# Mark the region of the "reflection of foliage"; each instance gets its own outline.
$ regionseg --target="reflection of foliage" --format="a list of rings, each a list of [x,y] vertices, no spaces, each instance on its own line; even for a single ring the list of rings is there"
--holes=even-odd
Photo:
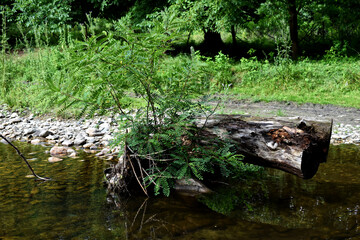
[[[259,187],[254,186],[255,180],[261,178],[262,168],[257,166],[252,165],[244,164],[243,172],[237,176],[242,176],[247,179],[243,179],[243,184],[239,185],[235,182],[233,186],[226,187],[220,186],[214,193],[207,195],[202,195],[198,200],[203,203],[212,210],[222,214],[227,215],[231,213],[235,208],[240,207],[246,207],[250,211],[252,211],[252,207],[251,200],[258,195],[258,191],[254,191],[253,189],[258,189],[263,195],[267,195],[265,186],[261,184]],[[250,181],[252,182],[251,186],[249,185]]]
[[[200,198],[199,201],[203,203],[211,209],[219,213],[227,215],[228,214],[233,210],[234,210],[235,206],[239,205],[240,202],[244,202],[244,200],[243,196],[239,196],[237,195],[235,190],[233,189],[224,189],[222,190],[209,195],[205,195]]]

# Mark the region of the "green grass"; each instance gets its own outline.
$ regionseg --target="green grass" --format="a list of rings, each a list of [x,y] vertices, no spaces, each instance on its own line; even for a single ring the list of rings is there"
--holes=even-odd
[[[332,58],[318,61],[304,60],[297,62],[283,61],[272,63],[265,61],[260,61],[255,58],[251,59],[243,59],[236,63],[224,55],[220,55],[214,59],[206,58],[198,55],[192,57],[181,55],[164,59],[163,67],[158,73],[160,77],[169,79],[176,78],[180,68],[189,68],[189,84],[193,84],[197,88],[201,88],[203,93],[230,95],[232,99],[251,99],[255,101],[289,101],[304,103],[332,104],[336,105],[360,108],[360,61],[352,58]],[[52,92],[46,82],[46,78],[57,79],[56,81],[67,81],[63,74],[63,68],[72,59],[66,48],[57,47],[47,47],[33,51],[29,51],[22,54],[13,53],[5,57],[5,64],[0,65],[1,73],[5,66],[6,74],[0,79],[3,90],[0,102],[5,103],[14,108],[21,109],[28,108],[40,114],[51,112],[65,114],[60,111],[63,107],[53,104],[59,96]],[[126,100],[130,108],[142,106],[144,102],[130,95]],[[78,113],[82,106],[75,105],[68,109],[70,115]]]
[[[340,59],[336,61],[332,60],[311,61],[307,60],[301,61],[297,63],[288,63],[281,65],[277,65],[266,63],[259,64],[258,62],[248,62],[244,64],[237,64],[234,66],[235,70],[234,88],[231,89],[231,93],[239,99],[249,98],[262,101],[292,101],[300,103],[304,103],[308,102],[322,104],[330,104],[360,108],[360,61],[353,59]]]

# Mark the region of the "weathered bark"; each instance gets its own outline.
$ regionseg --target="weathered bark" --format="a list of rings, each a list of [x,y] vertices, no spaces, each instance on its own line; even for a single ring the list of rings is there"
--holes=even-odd
[[[326,161],[330,141],[332,125],[332,121],[307,120],[296,118],[256,118],[247,116],[235,115],[216,115],[209,119],[200,119],[197,126],[201,126],[206,120],[206,125],[199,134],[209,140],[202,143],[211,145],[212,140],[219,139],[232,142],[235,146],[238,152],[245,156],[244,161],[250,163],[267,167],[276,168],[306,179],[313,177],[317,172],[319,164]]]

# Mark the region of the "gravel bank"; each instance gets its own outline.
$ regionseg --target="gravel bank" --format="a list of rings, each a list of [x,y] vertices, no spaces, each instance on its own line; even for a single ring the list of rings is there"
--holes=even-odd
[[[309,118],[333,120],[333,126],[331,144],[360,144],[360,109],[357,108],[343,107],[331,105],[324,105],[308,103],[304,104],[299,104],[291,102],[252,102],[248,100],[243,100],[241,101],[230,101],[226,102],[224,107],[217,112],[227,114],[231,113],[234,114],[247,114],[255,116],[270,117],[292,117]]]
[[[23,116],[17,112],[10,112],[5,105],[0,106],[0,133],[9,139],[28,142],[32,144],[44,144],[53,146],[74,147],[72,146],[78,147],[104,157],[110,159],[117,155],[119,149],[112,149],[110,152],[109,144],[112,139],[113,141],[113,134],[119,131],[118,126],[114,118],[110,117],[95,117],[92,119],[69,120],[59,119],[52,117],[45,118],[41,117],[36,117],[32,114]],[[4,143],[4,139],[0,141]]]
[[[72,147],[73,146],[82,148],[86,151],[90,151],[110,159],[117,155],[119,149],[114,149],[110,150],[109,144],[113,137],[114,133],[118,132],[118,126],[115,117],[94,117],[93,119],[67,120],[50,117],[46,118],[42,117],[36,117],[32,114],[22,114],[8,110],[7,105],[0,105],[0,133],[6,137],[12,140],[26,141],[33,144],[44,144],[56,146]],[[248,114],[256,116],[270,117],[279,116],[295,117],[296,116],[304,118],[308,117],[324,119],[333,119],[334,123],[331,142],[334,144],[360,144],[360,109],[352,108],[346,108],[329,105],[302,104],[272,102],[268,103],[260,102],[238,101],[226,103],[220,113],[229,113]]]

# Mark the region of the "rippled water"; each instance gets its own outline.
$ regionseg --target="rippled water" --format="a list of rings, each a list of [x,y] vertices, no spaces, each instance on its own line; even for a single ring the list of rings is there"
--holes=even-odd
[[[8,145],[0,144],[0,239],[194,239],[360,239],[360,146],[331,146],[327,164],[322,164],[316,176],[309,180],[303,180],[277,170],[267,169],[262,180],[255,180],[250,184],[238,184],[231,196],[235,199],[244,192],[251,192],[248,204],[252,211],[240,204],[226,215],[214,212],[194,198],[177,195],[167,198],[153,198],[147,199],[142,196],[134,196],[124,199],[108,196],[102,184],[103,170],[106,166],[105,162],[84,153],[77,159],[65,159],[61,162],[49,163],[43,147],[17,143],[25,154],[39,175],[54,178],[51,182],[40,182],[26,176],[30,174],[24,163]]]

